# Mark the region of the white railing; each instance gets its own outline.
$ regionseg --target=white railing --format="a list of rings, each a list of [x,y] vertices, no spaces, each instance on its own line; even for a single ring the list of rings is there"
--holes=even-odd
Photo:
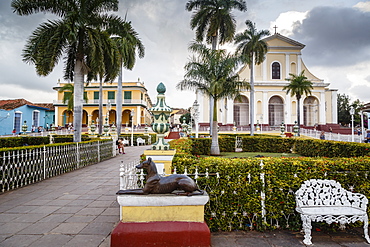
[[[271,207],[270,202],[279,198],[283,204],[294,196],[294,189],[289,187],[279,187],[279,184],[271,183],[271,181],[276,175],[270,173],[266,171],[263,160],[259,160],[255,168],[259,167],[259,169],[253,169],[246,173],[236,176],[225,171],[223,175],[216,172],[209,173],[207,168],[204,172],[199,172],[197,167],[192,175],[187,173],[187,168],[184,169],[184,174],[189,176],[195,180],[201,190],[205,190],[208,194],[210,199],[205,208],[205,215],[214,219],[228,219],[229,223],[229,230],[250,229],[252,230],[256,228],[254,222],[258,222],[258,218],[263,222],[277,228],[289,228],[297,213],[288,204],[286,210],[279,211]],[[140,170],[135,168],[139,161],[126,164],[122,164],[120,168],[120,189],[129,189],[142,188],[145,177],[144,173]],[[228,199],[234,198],[232,205],[234,212],[220,210],[220,206],[224,206],[221,202],[226,195]],[[287,173],[290,176],[299,179],[303,177],[307,178],[306,171]],[[244,195],[249,192],[249,200],[256,200],[251,207],[245,205],[246,199]],[[240,185],[233,192],[228,186],[229,181]],[[353,172],[357,173],[357,171],[335,172],[345,174]],[[357,189],[352,185],[347,185],[350,190]],[[322,177],[326,178],[329,174],[325,173]],[[240,225],[235,225],[235,222],[240,222]],[[219,187],[222,183],[225,187]],[[176,167],[173,172],[176,173]]]
[[[123,99],[122,102],[123,105],[132,104],[140,104],[146,106],[149,104],[147,102],[143,100],[131,99]],[[84,105],[94,105],[99,104],[99,100],[97,99],[92,99],[90,100],[84,101]],[[107,100],[103,100],[102,104],[105,106],[109,103],[112,104],[116,104],[116,99],[111,99]],[[67,100],[64,104],[63,100],[55,100],[54,99],[53,104],[60,105],[67,105],[68,103],[68,101]]]
[[[325,140],[340,141],[348,142],[352,142],[352,135],[347,135],[338,133],[326,132],[325,133]],[[320,137],[321,131],[309,129],[302,129],[301,127],[301,134],[304,135],[318,139],[320,139]],[[362,135],[356,135],[353,135],[354,139],[354,142],[358,142],[359,143],[363,142],[364,139]]]
[[[96,163],[110,158],[115,155],[115,146],[113,145],[113,141],[106,141],[102,142],[98,141],[96,142],[65,144],[63,144],[56,146],[45,146],[37,148],[30,147],[12,151],[6,151],[0,152],[0,192],[4,192],[25,186],[37,182]]]

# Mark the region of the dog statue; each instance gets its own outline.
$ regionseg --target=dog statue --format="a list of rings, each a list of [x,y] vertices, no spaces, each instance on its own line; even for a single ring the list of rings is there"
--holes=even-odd
[[[152,159],[148,158],[147,160],[143,162],[136,166],[137,169],[145,169],[147,172],[146,179],[146,183],[143,189],[118,190],[117,195],[124,194],[166,194],[171,193],[178,190],[184,192],[177,192],[176,195],[185,195],[189,196],[194,195],[203,195],[204,191],[200,190],[195,182],[189,176],[179,174],[175,174],[163,177],[158,174],[156,166]]]

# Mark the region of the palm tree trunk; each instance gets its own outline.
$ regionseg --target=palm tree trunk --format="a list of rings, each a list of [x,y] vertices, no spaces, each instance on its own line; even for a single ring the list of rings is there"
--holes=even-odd
[[[217,103],[212,96],[213,106],[213,110],[212,129],[212,136],[211,151],[211,155],[220,155],[220,151],[218,141],[218,130],[217,111]]]
[[[75,66],[74,91],[74,117],[73,122],[74,132],[73,141],[76,142],[81,142],[82,124],[82,118],[83,102],[84,80],[84,76],[82,70],[82,61],[77,59],[76,62]]]
[[[98,116],[99,120],[98,125],[99,126],[98,131],[99,135],[102,135],[103,119],[103,92],[102,77],[100,77],[99,86],[99,118]]]
[[[122,62],[118,78],[117,98],[116,107],[116,115],[117,119],[116,120],[117,128],[117,132],[118,136],[120,135],[122,126],[122,100],[123,102],[122,95],[122,91],[123,75],[123,71]]]
[[[301,97],[297,95],[297,119],[298,130],[297,135],[300,136],[300,99]]]
[[[214,110],[213,112],[214,106],[214,100],[211,95],[209,99],[209,115],[210,129],[210,133],[212,137],[213,135],[213,128]],[[217,42],[218,38],[217,36],[213,36],[212,39],[212,50],[216,50],[217,48]],[[217,114],[217,111],[216,112]]]
[[[254,88],[254,64],[255,58],[253,53],[252,58],[252,60],[250,64],[250,135],[253,136],[254,136],[254,101],[255,103],[254,96],[255,96],[254,93],[255,93]]]

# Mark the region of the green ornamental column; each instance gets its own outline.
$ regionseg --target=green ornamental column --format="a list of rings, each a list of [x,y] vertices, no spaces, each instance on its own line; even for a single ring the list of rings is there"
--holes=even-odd
[[[153,131],[157,133],[157,142],[155,142],[152,146],[152,150],[168,150],[170,149],[170,145],[164,140],[164,135],[169,129],[170,123],[169,125],[169,120],[170,114],[173,110],[168,106],[166,105],[165,101],[165,97],[164,93],[166,92],[166,88],[164,84],[161,82],[157,87],[157,101],[155,105],[151,108],[149,110],[152,114],[154,118],[154,122],[152,126]]]

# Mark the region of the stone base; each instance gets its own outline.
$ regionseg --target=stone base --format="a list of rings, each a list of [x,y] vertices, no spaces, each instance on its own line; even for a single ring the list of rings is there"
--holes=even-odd
[[[119,247],[123,246],[128,247],[133,247],[160,246],[173,247],[188,246],[193,247],[197,246],[202,247],[208,247],[211,245],[210,238],[210,230],[205,222],[188,222],[166,221],[161,221],[157,222],[120,222],[112,232],[111,237],[111,247]]]
[[[176,150],[144,150],[144,155],[148,158],[150,157],[156,164],[157,170],[159,174],[172,174],[171,165],[172,167],[172,160],[175,154],[176,154]]]

